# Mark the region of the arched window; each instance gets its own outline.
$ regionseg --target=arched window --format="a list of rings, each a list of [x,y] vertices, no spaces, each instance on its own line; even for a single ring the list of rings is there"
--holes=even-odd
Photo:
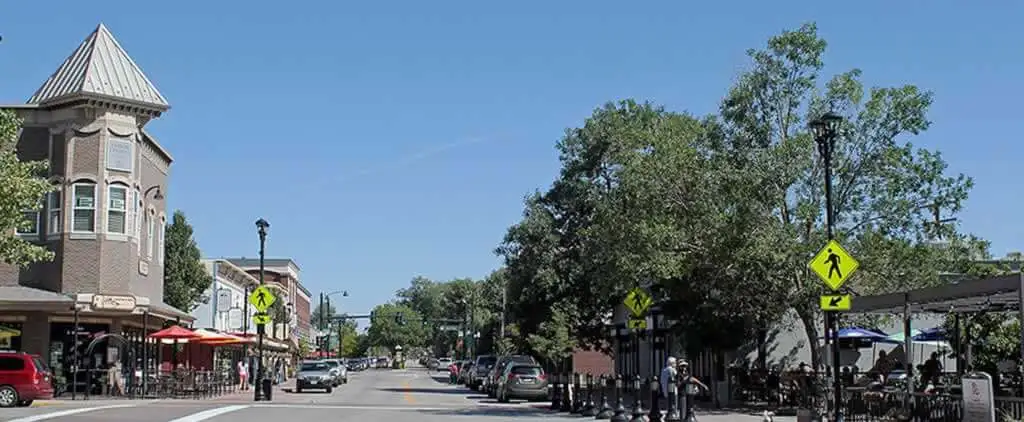
[[[158,242],[157,251],[157,262],[161,265],[163,264],[165,256],[165,242],[166,222],[166,218],[163,214],[160,217],[160,226],[157,231],[157,238]]]
[[[73,184],[73,221],[72,232],[85,233],[91,233],[95,232],[96,220],[96,197],[97,195],[95,183],[89,182],[82,182]]]
[[[146,257],[151,259],[153,257],[155,238],[155,216],[148,212],[146,214],[147,231],[146,248]]]
[[[128,196],[128,186],[117,184],[111,184],[108,188],[108,194],[107,198],[108,202],[107,211],[107,233],[124,235],[127,234],[127,218]]]
[[[133,220],[134,220],[133,227],[133,236],[135,237],[137,244],[137,253],[141,253],[142,249],[142,241],[141,237],[144,208],[144,206],[140,189],[137,186],[134,191]]]

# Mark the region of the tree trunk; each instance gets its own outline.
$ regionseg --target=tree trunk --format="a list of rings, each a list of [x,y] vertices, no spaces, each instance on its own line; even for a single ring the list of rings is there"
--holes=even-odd
[[[811,354],[811,366],[814,371],[819,371],[822,361],[818,339],[819,335],[818,326],[819,322],[816,318],[816,313],[810,307],[804,306],[797,306],[795,309],[804,327],[805,334],[807,338]]]

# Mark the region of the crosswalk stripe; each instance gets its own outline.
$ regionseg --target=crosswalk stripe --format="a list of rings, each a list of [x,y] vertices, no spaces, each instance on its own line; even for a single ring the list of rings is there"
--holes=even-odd
[[[227,406],[210,409],[188,415],[175,419],[169,422],[201,422],[215,417],[224,414],[244,409],[250,407],[249,405],[230,405],[232,406]]]
[[[10,420],[7,422],[33,422],[46,420],[66,416],[95,411],[118,408],[136,407],[138,404],[120,404],[116,405],[112,405],[93,407],[72,409],[37,415],[29,416],[21,418]]]

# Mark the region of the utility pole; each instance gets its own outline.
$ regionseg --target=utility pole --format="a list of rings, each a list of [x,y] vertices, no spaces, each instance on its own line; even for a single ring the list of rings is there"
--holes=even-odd
[[[324,349],[323,332],[325,329],[324,313],[326,312],[324,305],[325,299],[325,295],[323,291],[320,294],[319,315],[317,343],[318,347],[318,351],[322,355]]]

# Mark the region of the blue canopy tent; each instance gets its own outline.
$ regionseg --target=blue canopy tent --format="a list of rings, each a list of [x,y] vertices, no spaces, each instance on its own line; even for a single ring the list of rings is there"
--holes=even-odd
[[[861,339],[872,342],[891,343],[897,343],[892,339],[891,339],[885,334],[874,330],[857,327],[850,327],[846,328],[841,328],[838,333],[839,340],[848,339]]]
[[[946,331],[944,327],[934,327],[929,329],[923,330],[918,334],[913,336],[911,340],[918,342],[931,342],[948,341],[949,339]]]

